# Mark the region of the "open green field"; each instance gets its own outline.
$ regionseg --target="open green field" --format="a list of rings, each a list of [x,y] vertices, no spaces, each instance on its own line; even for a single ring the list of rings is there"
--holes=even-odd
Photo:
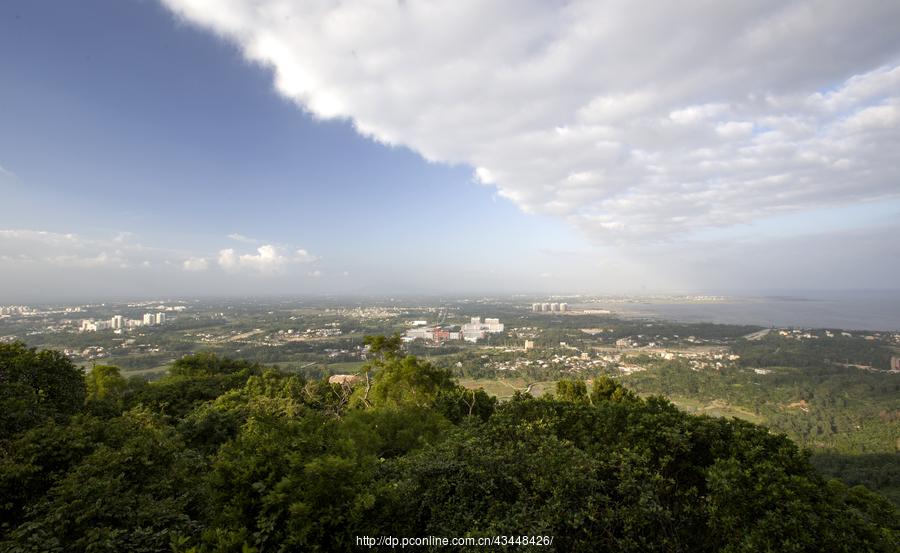
[[[121,374],[126,377],[139,376],[145,378],[153,378],[164,375],[168,371],[169,367],[173,360],[162,364],[146,368],[124,369],[121,370]],[[115,362],[110,364],[115,366]]]
[[[522,378],[496,379],[468,379],[464,378],[459,380],[459,384],[470,389],[474,389],[483,388],[487,394],[497,397],[501,401],[510,399],[516,391],[528,392],[535,396],[540,396],[555,389],[556,381],[550,381],[530,382]]]
[[[765,422],[764,418],[748,410],[718,399],[707,402],[683,396],[673,396],[668,398],[671,402],[684,411],[694,414],[704,414],[717,417],[734,417],[749,421],[754,423],[761,424]]]
[[[502,401],[511,398],[515,391],[528,392],[537,397],[555,391],[556,381],[546,381],[530,382],[522,378],[510,378],[508,379],[460,379],[459,383],[466,388],[473,389],[483,388],[486,392]],[[683,396],[674,396],[669,398],[676,406],[687,412],[697,414],[704,414],[717,417],[735,417],[756,423],[763,423],[765,419],[751,411],[718,399],[707,402]]]
[[[344,374],[352,374],[360,371],[365,362],[361,361],[355,361],[351,362],[331,363],[327,364],[327,369],[333,373]]]

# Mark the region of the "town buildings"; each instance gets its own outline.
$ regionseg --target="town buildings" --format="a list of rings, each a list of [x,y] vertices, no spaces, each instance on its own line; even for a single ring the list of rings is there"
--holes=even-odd
[[[143,326],[152,326],[163,325],[168,321],[165,313],[160,312],[158,313],[144,313],[141,319],[128,319],[121,315],[115,315],[108,320],[100,320],[86,319],[82,320],[78,331],[85,332],[93,332],[107,330],[112,330],[117,333],[121,333],[125,330]]]
[[[470,322],[461,326],[445,325],[424,326],[408,329],[402,339],[407,342],[419,339],[441,343],[439,342],[464,340],[474,343],[483,338],[488,334],[504,332],[505,326],[498,318],[486,318],[482,321],[482,317],[471,317]]]

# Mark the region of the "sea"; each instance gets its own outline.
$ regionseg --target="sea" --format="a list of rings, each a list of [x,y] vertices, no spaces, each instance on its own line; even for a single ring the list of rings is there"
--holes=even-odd
[[[894,291],[880,291],[796,292],[766,295],[717,295],[715,300],[691,301],[680,299],[653,298],[603,301],[591,304],[591,308],[607,309],[619,316],[630,318],[648,318],[684,322],[709,322],[727,324],[745,324],[766,327],[819,328],[900,332],[900,290]]]

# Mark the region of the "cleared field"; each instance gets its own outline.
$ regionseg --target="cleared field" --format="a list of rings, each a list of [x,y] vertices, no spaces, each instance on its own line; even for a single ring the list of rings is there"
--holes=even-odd
[[[680,396],[674,396],[667,398],[673,403],[681,409],[687,412],[697,414],[704,414],[716,417],[735,417],[755,423],[764,423],[765,419],[751,411],[735,405],[730,404],[722,400],[714,400],[710,402],[704,402],[696,399]]]
[[[361,367],[366,363],[362,361],[356,361],[350,362],[330,363],[326,365],[330,372],[352,374],[360,371]]]
[[[137,369],[121,369],[121,374],[126,377],[137,376],[145,377],[158,375],[162,376],[168,371],[171,361],[168,363],[149,368]]]
[[[528,392],[535,396],[540,396],[547,392],[555,389],[556,381],[552,381],[530,382],[521,378],[512,378],[508,379],[460,379],[459,384],[469,389],[474,389],[483,388],[488,394],[496,397],[501,400],[506,400],[512,397],[516,391]]]
[[[514,379],[460,379],[459,384],[469,389],[483,388],[486,392],[502,401],[510,399],[515,391],[530,392],[535,398],[555,390],[557,381],[549,381],[529,382],[524,379]],[[668,399],[676,406],[685,411],[697,414],[704,414],[716,417],[734,417],[756,423],[765,423],[764,418],[748,410],[721,400],[714,400],[709,403],[686,397],[675,396]]]

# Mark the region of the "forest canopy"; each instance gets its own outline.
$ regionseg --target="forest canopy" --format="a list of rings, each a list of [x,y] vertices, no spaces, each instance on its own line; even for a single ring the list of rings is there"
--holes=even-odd
[[[560,381],[556,393],[538,399],[522,393],[501,404],[484,392],[463,389],[448,372],[401,351],[397,340],[376,336],[366,340],[372,356],[356,378],[331,383],[205,352],[178,359],[164,378],[154,382],[123,378],[116,367],[98,366],[84,373],[59,352],[33,350],[21,343],[0,344],[0,551],[358,551],[357,536],[553,536],[549,551],[896,551],[900,542],[900,515],[889,501],[863,487],[823,478],[791,439],[745,421],[686,414],[659,396],[642,398],[609,377],[590,382]]]

